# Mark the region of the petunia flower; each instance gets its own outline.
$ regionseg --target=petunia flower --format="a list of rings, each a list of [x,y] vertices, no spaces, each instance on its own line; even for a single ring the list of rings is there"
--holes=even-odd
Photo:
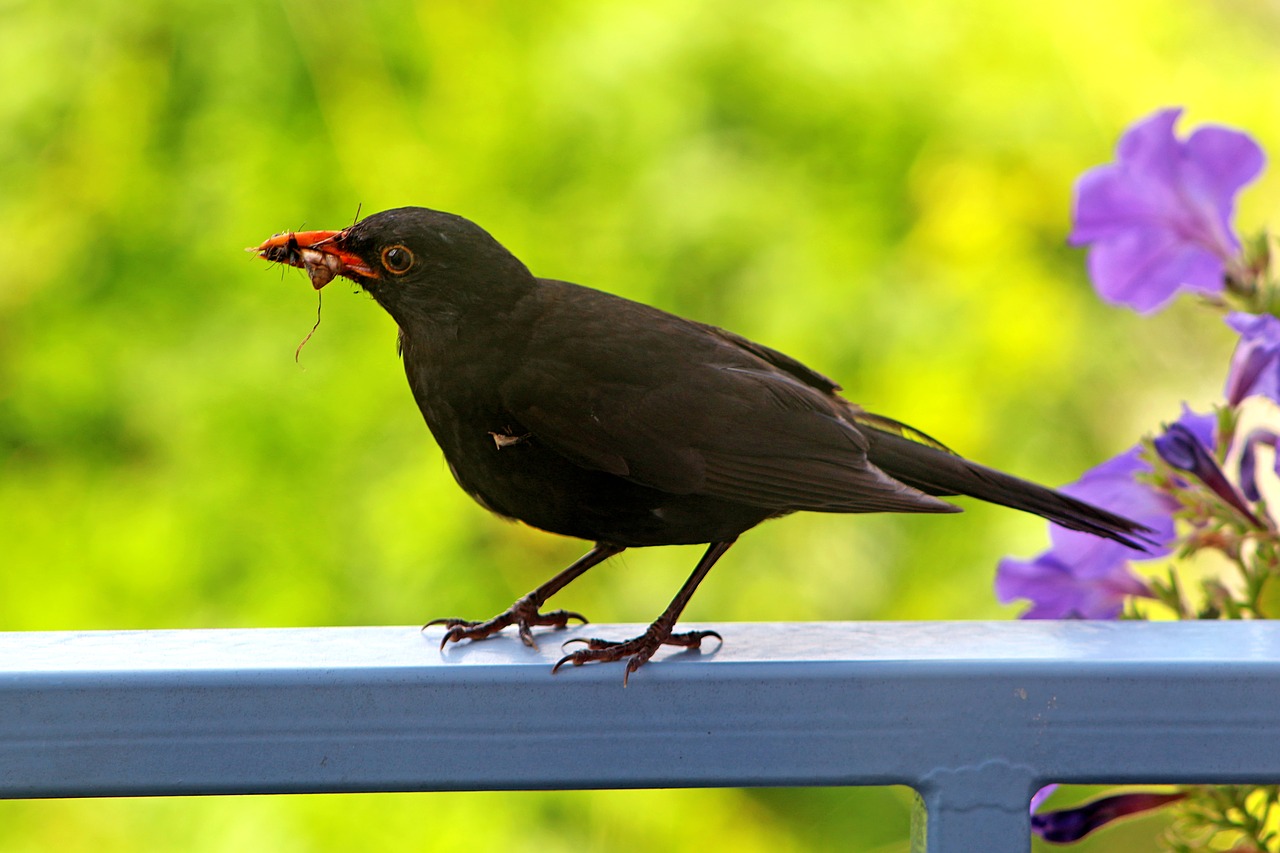
[[[1198,435],[1186,424],[1176,423],[1166,427],[1165,432],[1152,441],[1156,452],[1170,467],[1192,474],[1224,502],[1233,508],[1255,526],[1261,527],[1262,523],[1248,506],[1245,496],[1228,478],[1211,451],[1212,441],[1211,433]],[[1251,454],[1252,444],[1245,447],[1245,454]],[[1242,458],[1241,469],[1246,464]],[[1249,475],[1253,479],[1252,467]]]
[[[1051,783],[1038,789],[1032,797],[1030,801],[1029,810],[1032,815],[1036,814],[1040,807],[1059,787],[1058,783]]]
[[[1259,445],[1269,447],[1275,452],[1280,441],[1280,435],[1271,431],[1253,430],[1244,438],[1240,462],[1240,478],[1241,490],[1247,499],[1254,502],[1261,500],[1262,496],[1258,483],[1256,454]],[[1280,453],[1277,453],[1273,465],[1273,472],[1280,477]]]
[[[1255,512],[1265,511],[1274,523],[1280,516],[1280,403],[1267,396],[1255,394],[1244,399],[1235,409],[1234,435],[1231,447],[1224,461],[1224,467],[1228,473],[1238,472],[1236,482],[1243,497],[1256,505]],[[1263,455],[1258,452],[1264,448],[1269,448],[1269,454]]]
[[[1078,180],[1073,207],[1072,245],[1090,245],[1088,264],[1093,283],[1104,299],[1146,313],[1162,307],[1181,289],[1204,293],[1221,292],[1227,268],[1240,254],[1241,245],[1231,226],[1236,194],[1262,171],[1265,157],[1260,147],[1246,134],[1219,126],[1203,126],[1181,141],[1172,132],[1182,108],[1161,110],[1132,126],[1119,141],[1116,162],[1091,169]]]
[[[1150,538],[1159,544],[1150,546],[1146,555],[1115,542],[1050,524],[1051,549],[1028,561],[1006,558],[998,565],[995,588],[999,601],[1006,603],[1023,597],[1033,603],[1021,618],[1068,618],[1113,619],[1121,613],[1126,597],[1152,595],[1150,588],[1130,569],[1130,560],[1168,555],[1174,536],[1172,514],[1177,505],[1171,499],[1135,479],[1135,475],[1152,470],[1141,458],[1138,446],[1090,470],[1080,480],[1061,489],[1065,493],[1122,514],[1152,529]]]
[[[1225,396],[1230,405],[1237,406],[1247,397],[1260,395],[1280,403],[1280,319],[1269,314],[1259,315],[1236,312],[1228,315],[1225,322],[1241,336],[1232,357],[1225,389]]]

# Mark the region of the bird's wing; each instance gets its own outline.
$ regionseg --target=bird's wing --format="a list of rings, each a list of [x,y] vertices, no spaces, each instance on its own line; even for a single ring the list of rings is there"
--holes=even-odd
[[[798,380],[805,385],[826,395],[835,395],[842,389],[837,383],[786,354],[755,342],[727,330],[706,324],[698,324],[709,334],[716,336],[762,359],[772,366]],[[844,414],[858,424],[900,436],[914,442],[926,445],[953,455],[954,451],[924,432],[894,419],[865,411],[842,400],[845,406]]]
[[[780,369],[738,339],[686,321],[667,323],[649,339],[618,316],[613,334],[582,334],[560,340],[555,347],[530,347],[499,387],[504,406],[532,435],[577,464],[673,493],[698,493],[779,511],[954,511],[955,507],[887,476],[867,459],[868,440],[849,417],[854,410],[830,393],[835,384],[788,358],[791,369]],[[805,381],[816,376],[823,384],[816,388]]]
[[[708,335],[719,339],[738,349],[749,353],[798,380],[805,385],[824,394],[832,394],[841,390],[841,386],[829,378],[790,356],[725,329],[708,324],[693,323]]]

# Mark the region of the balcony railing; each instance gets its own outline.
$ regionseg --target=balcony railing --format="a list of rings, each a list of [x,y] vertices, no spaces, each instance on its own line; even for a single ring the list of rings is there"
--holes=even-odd
[[[1280,624],[1269,622],[954,622],[950,623],[718,624],[726,645],[699,653],[665,651],[623,686],[620,664],[549,672],[562,639],[580,634],[629,637],[642,626],[597,626],[546,636],[539,653],[508,637],[437,651],[437,636],[411,628],[368,628],[0,633],[0,796],[12,798],[315,792],[755,786],[909,785],[920,794],[913,848],[936,853],[1027,851],[1029,844],[1028,797],[1044,783],[1274,783],[1280,780]]]

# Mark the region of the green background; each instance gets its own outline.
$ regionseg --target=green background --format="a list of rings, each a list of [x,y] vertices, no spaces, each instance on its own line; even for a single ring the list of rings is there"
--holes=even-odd
[[[342,227],[363,213],[411,203],[458,212],[481,223],[539,274],[593,285],[730,328],[795,355],[841,382],[852,399],[932,433],[966,455],[1047,483],[1064,483],[1177,414],[1182,399],[1205,409],[1220,391],[1232,340],[1218,319],[1189,300],[1148,319],[1101,304],[1087,285],[1081,252],[1065,246],[1072,180],[1108,158],[1123,127],[1162,106],[1187,105],[1183,127],[1213,121],[1248,129],[1270,152],[1280,152],[1280,10],[1255,3],[788,0],[784,3],[564,0],[545,2],[141,2],[0,3],[0,626],[3,630],[407,624],[442,615],[488,616],[577,556],[585,545],[494,520],[457,490],[406,389],[388,316],[344,282],[326,289],[322,324],[295,364],[294,349],[313,323],[317,300],[303,274],[266,266],[241,250],[285,229]],[[459,849],[904,850],[908,799],[901,791],[873,789],[389,795],[0,803],[0,850],[455,850]],[[1012,618],[990,591],[997,559],[1044,548],[1044,524],[1007,510],[968,505],[965,515],[940,518],[802,516],[768,524],[742,538],[687,609],[691,621]],[[586,576],[556,600],[599,621],[649,621],[666,603],[698,555],[694,548],[635,550]],[[1243,196],[1238,222],[1249,230],[1280,219],[1280,180],[1273,171]],[[1093,849],[1147,850],[1150,822],[1104,833]]]

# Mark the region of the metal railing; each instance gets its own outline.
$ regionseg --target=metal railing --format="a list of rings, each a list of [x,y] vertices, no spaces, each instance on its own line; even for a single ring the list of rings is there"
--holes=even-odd
[[[726,644],[699,652],[665,651],[623,686],[621,665],[596,665],[549,674],[561,640],[575,635],[630,636],[643,626],[600,625],[546,636],[538,652],[507,636],[437,651],[438,633],[422,635],[416,627],[98,632],[0,633],[0,796],[11,798],[247,793],[754,786],[910,785],[920,795],[912,847],[934,853],[1026,851],[1029,847],[1028,799],[1043,783],[1274,783],[1280,779],[1280,622],[954,622],[946,623],[717,624]]]

